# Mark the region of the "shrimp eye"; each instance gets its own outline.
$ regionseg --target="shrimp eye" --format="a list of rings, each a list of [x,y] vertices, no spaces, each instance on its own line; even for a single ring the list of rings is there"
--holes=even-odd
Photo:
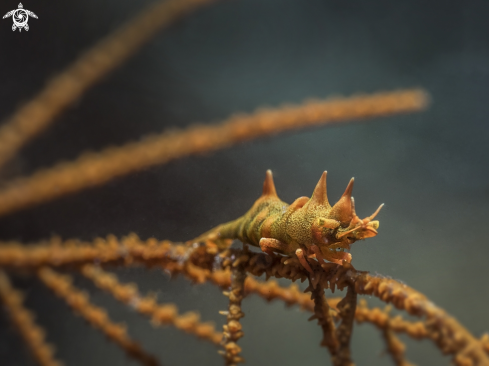
[[[377,220],[373,220],[375,221],[371,221],[369,224],[369,227],[370,225],[373,229],[377,230],[379,227],[379,221]]]

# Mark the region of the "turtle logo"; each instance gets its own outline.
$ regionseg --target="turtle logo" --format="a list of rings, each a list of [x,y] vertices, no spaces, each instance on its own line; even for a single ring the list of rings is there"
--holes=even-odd
[[[13,20],[13,24],[12,29],[14,31],[18,28],[20,33],[23,27],[27,32],[29,29],[28,22],[29,16],[33,17],[37,19],[38,18],[36,14],[35,14],[31,11],[24,9],[22,3],[19,3],[18,8],[8,12],[8,13],[3,16],[3,19],[12,16]]]

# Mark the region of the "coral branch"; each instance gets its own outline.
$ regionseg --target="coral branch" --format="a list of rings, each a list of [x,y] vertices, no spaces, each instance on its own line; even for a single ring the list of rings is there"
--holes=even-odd
[[[69,240],[62,243],[59,238],[54,237],[50,241],[35,245],[23,245],[18,242],[3,243],[0,247],[0,267],[4,267],[24,269],[40,267],[45,265],[52,266],[59,266],[69,264],[77,264],[90,263],[97,260],[103,263],[117,260],[123,258],[122,248],[117,240],[111,237],[107,240],[97,239],[92,243],[83,243],[77,240]]]
[[[411,315],[427,317],[425,322],[428,337],[432,339],[445,354],[453,354],[455,364],[460,366],[471,364],[489,365],[489,360],[488,356],[485,352],[480,341],[474,338],[472,334],[443,310],[436,306],[423,295],[411,288],[394,280],[357,272],[348,280],[355,285],[358,294],[364,294],[373,295],[388,303],[393,303],[396,308],[405,310]]]
[[[489,364],[489,359],[484,349],[489,348],[487,339],[477,340],[460,324],[420,293],[397,281],[355,270],[351,265],[340,266],[330,263],[320,265],[316,262],[310,261],[317,275],[316,283],[333,291],[337,288],[341,289],[353,285],[358,294],[373,295],[388,303],[392,303],[399,309],[406,310],[409,314],[424,318],[422,322],[407,322],[398,317],[392,319],[380,309],[368,309],[362,306],[357,307],[355,314],[356,320],[372,322],[380,328],[391,328],[395,333],[404,332],[415,339],[431,338],[444,353],[453,355],[457,365],[463,365],[467,360],[476,364]],[[126,264],[139,263],[149,266],[160,266],[172,273],[182,273],[195,282],[200,283],[211,281],[222,287],[230,287],[229,271],[215,270],[216,254],[215,249],[202,246],[194,248],[165,241],[159,242],[153,238],[143,242],[133,234],[118,241],[115,237],[109,236],[106,240],[98,239],[92,244],[69,241],[64,246],[55,239],[49,244],[37,246],[23,246],[19,244],[0,245],[0,267],[31,269],[44,265],[57,266],[89,263],[95,260],[104,263],[122,261]],[[294,281],[298,279],[305,280],[308,274],[296,259],[277,255],[273,258],[263,253],[248,253],[249,258],[244,264],[247,272],[254,275],[290,279]],[[259,285],[249,278],[245,287],[247,291],[254,291],[267,299],[280,298],[289,304],[298,303],[304,308],[313,311],[314,303],[306,298],[295,289],[281,289],[274,283]],[[225,256],[236,255],[240,252],[229,251]],[[336,306],[331,301],[329,306]]]
[[[371,323],[383,331],[389,331],[397,333],[404,333],[415,339],[424,339],[429,337],[428,332],[424,323],[420,321],[414,322],[407,321],[398,316],[391,318],[387,312],[379,308],[368,308],[366,301],[360,301],[355,312],[355,320],[359,323],[367,322]],[[245,294],[255,293],[267,301],[271,301],[277,299],[282,300],[287,306],[298,305],[303,309],[311,312],[315,312],[315,302],[306,294],[301,292],[296,284],[292,283],[289,287],[281,287],[276,281],[270,280],[266,282],[260,282],[248,276],[245,285]],[[231,273],[227,270],[215,270],[211,271],[187,264],[188,265],[179,267],[171,266],[171,271],[176,271],[183,274],[193,281],[201,283],[205,280],[210,281],[221,288],[226,289],[230,287],[231,283]],[[327,303],[330,308],[337,310],[337,306],[342,298],[327,298]],[[489,335],[481,340],[489,352]]]
[[[417,111],[423,109],[427,103],[426,93],[420,90],[406,90],[362,96],[306,102],[302,105],[266,110],[259,110],[252,114],[234,116],[220,124],[190,127],[183,131],[168,132],[118,147],[110,148],[98,153],[85,154],[71,162],[59,164],[49,169],[38,171],[31,176],[13,180],[0,191],[0,215],[5,215],[23,208],[51,200],[57,197],[102,184],[116,177],[122,176],[158,164],[164,164],[171,160],[194,154],[217,150],[244,141],[292,129],[343,121]]]
[[[266,300],[271,301],[275,299],[280,299],[288,306],[297,304],[303,309],[313,312],[314,310],[314,302],[309,295],[301,292],[298,287],[297,284],[293,283],[288,287],[281,287],[275,280],[269,280],[266,282],[259,282],[249,276],[245,284],[245,293],[255,293]]]
[[[342,320],[335,333],[339,343],[339,348],[337,353],[333,359],[333,364],[336,366],[353,366],[350,353],[350,342],[353,329],[353,323],[355,315],[357,300],[357,295],[353,286],[349,285],[347,288],[347,292],[345,298],[338,303],[337,307],[339,311],[339,316]]]
[[[234,366],[239,363],[243,363],[244,359],[240,356],[241,349],[236,342],[244,335],[240,321],[244,314],[241,308],[241,304],[245,291],[245,281],[247,277],[245,269],[245,264],[249,258],[246,246],[244,252],[240,254],[237,260],[233,255],[227,261],[231,263],[224,263],[225,266],[231,266],[231,287],[229,292],[224,292],[225,295],[229,297],[229,304],[228,311],[223,313],[226,315],[226,323],[223,327],[223,339],[222,343],[224,348],[221,352],[225,360],[225,366]]]
[[[391,356],[396,366],[415,366],[406,360],[404,355],[406,346],[393,332],[391,328],[387,328],[382,331],[382,334],[387,346],[387,351]]]
[[[429,336],[428,331],[425,324],[421,321],[413,322],[409,322],[402,319],[399,315],[393,318],[391,318],[387,312],[379,308],[375,308],[369,309],[363,298],[357,307],[355,316],[358,323],[368,322],[373,324],[381,330],[389,329],[397,333],[405,333],[411,337],[418,340],[428,338]]]
[[[78,98],[92,85],[106,74],[124,61],[161,28],[169,25],[184,15],[199,7],[216,0],[165,0],[151,5],[137,16],[98,43],[79,58],[71,65],[48,83],[46,87],[35,97],[23,106],[8,120],[0,128],[0,167],[15,154],[19,148],[48,126],[58,114]]]
[[[83,275],[93,281],[97,287],[110,293],[119,301],[132,306],[135,309],[142,314],[150,317],[152,324],[157,325],[163,324],[175,326],[176,328],[198,337],[219,345],[222,339],[222,334],[215,331],[213,323],[200,323],[199,316],[196,312],[189,312],[183,315],[179,315],[177,307],[173,304],[158,304],[153,296],[142,296],[138,291],[137,284],[121,284],[114,274],[105,272],[97,266],[87,264],[82,267],[81,271]]]
[[[483,348],[488,355],[489,353],[489,335],[488,333],[484,333],[480,340]]]
[[[315,288],[313,285],[311,280],[310,285],[304,292],[311,291],[311,298],[314,302],[314,308],[313,310],[314,314],[309,320],[316,319],[321,327],[323,332],[323,339],[320,345],[327,347],[333,359],[337,356],[339,348],[339,344],[333,319],[330,313],[330,308],[324,294],[324,288],[318,284]]]
[[[155,358],[144,351],[139,344],[130,339],[127,334],[126,327],[122,325],[113,323],[109,318],[105,310],[90,303],[87,294],[82,292],[72,285],[72,279],[68,276],[59,274],[46,266],[38,270],[38,275],[42,282],[67,303],[75,312],[79,314],[96,329],[100,330],[103,333],[112,341],[119,345],[130,356],[136,359],[145,365],[151,366],[155,366],[159,364]]]
[[[427,300],[425,296],[411,288],[394,280],[376,276],[372,276],[365,272],[358,271],[348,264],[341,266],[329,263],[320,265],[316,262],[311,263],[319,277],[317,282],[325,288],[330,288],[333,292],[337,286],[340,289],[353,286],[356,293],[376,296],[386,303],[392,302],[399,309],[406,310],[409,314],[426,318],[426,328],[429,336],[445,354],[453,354],[456,365],[462,365],[468,361],[478,364],[489,364],[489,359],[483,350],[481,342],[477,340],[459,323],[431,302]],[[250,273],[259,276],[263,274],[279,278],[284,277],[293,280],[305,278],[307,274],[298,262],[287,257],[278,256],[274,258],[261,253],[251,255],[246,270]],[[199,253],[198,257],[194,259],[195,263],[206,268],[211,264],[203,262],[212,260]],[[323,267],[321,272],[318,267]]]
[[[365,299],[361,299],[358,304],[355,316],[357,322],[361,323],[365,321],[369,321],[381,330],[384,339],[386,343],[386,350],[390,355],[396,366],[415,366],[406,360],[404,355],[405,351],[405,344],[396,336],[394,332],[404,332],[406,333],[415,339],[420,339],[428,337],[428,334],[424,323],[420,322],[413,323],[405,321],[399,316],[392,318],[389,316],[390,308],[390,304],[383,310],[379,308],[368,309],[367,303]]]
[[[34,322],[34,315],[22,305],[23,295],[20,291],[13,289],[7,276],[1,269],[0,271],[0,299],[9,314],[12,321],[17,328],[37,362],[43,366],[61,366],[62,363],[53,358],[54,347],[45,342],[45,333],[43,329]]]

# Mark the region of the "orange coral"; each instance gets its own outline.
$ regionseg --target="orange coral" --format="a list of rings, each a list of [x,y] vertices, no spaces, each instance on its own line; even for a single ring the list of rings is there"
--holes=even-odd
[[[350,343],[353,330],[353,323],[355,315],[357,302],[357,294],[355,291],[354,286],[350,284],[347,288],[346,296],[337,304],[337,308],[339,311],[339,316],[342,320],[337,330],[337,337],[339,345],[337,354],[333,358],[333,364],[336,366],[346,365],[353,366],[351,359],[350,348]]]
[[[249,257],[246,246],[244,252],[240,254],[237,258],[232,257],[227,259],[222,265],[226,267],[231,267],[231,285],[229,291],[225,291],[223,294],[229,298],[229,305],[228,310],[220,313],[226,316],[226,323],[223,327],[224,330],[222,343],[225,350],[219,352],[224,356],[226,366],[233,366],[245,361],[240,355],[241,349],[236,342],[244,335],[240,321],[244,314],[241,308],[241,303],[243,299],[245,291],[245,281],[247,277],[245,269],[245,264]]]
[[[489,344],[487,335],[479,341],[454,319],[432,303],[423,295],[411,288],[394,280],[370,275],[366,272],[357,271],[349,263],[342,266],[330,263],[311,262],[311,266],[315,272],[309,291],[319,291],[315,297],[319,296],[322,288],[331,290],[349,288],[351,292],[342,303],[337,299],[329,299],[328,303],[331,308],[338,310],[340,316],[344,321],[344,329],[336,332],[339,342],[342,338],[344,353],[349,352],[348,341],[351,330],[352,315],[359,322],[371,322],[384,332],[389,350],[395,359],[401,362],[402,346],[389,332],[404,333],[416,339],[431,338],[444,353],[453,355],[454,362],[458,365],[465,365],[469,363],[481,365],[489,364]],[[176,245],[168,241],[157,242],[154,238],[142,243],[134,234],[119,241],[113,236],[107,240],[99,239],[93,244],[88,243],[75,245],[73,241],[63,244],[58,242],[48,245],[22,247],[13,245],[0,245],[0,267],[19,268],[30,271],[44,265],[57,266],[76,265],[99,259],[100,263],[123,263],[127,265],[140,263],[150,266],[160,266],[173,273],[181,273],[190,279],[198,283],[210,281],[226,289],[232,284],[229,270],[215,269],[216,251],[211,247],[200,246],[195,248],[182,245]],[[249,274],[261,276],[305,280],[309,274],[298,261],[282,256],[271,257],[263,253],[242,252],[236,249],[230,249],[218,255],[228,267],[233,263],[241,266]],[[258,294],[268,300],[279,299],[290,305],[297,304],[310,311],[314,311],[314,301],[298,291],[296,287],[282,288],[274,282],[260,283],[248,276],[244,286],[245,292]],[[370,309],[362,302],[354,309],[354,293],[373,295],[384,301],[421,318],[420,322],[408,322],[398,316],[391,318],[386,311],[376,308]],[[344,357],[341,364],[348,364],[348,359]]]
[[[200,126],[193,126],[183,131],[172,131],[148,137],[138,142],[134,142],[118,147],[109,148],[98,153],[85,153],[74,161],[60,164],[48,169],[38,171],[31,176],[12,180],[0,190],[0,216],[77,191],[102,184],[116,177],[124,175],[158,164],[163,164],[175,159],[194,154],[217,150],[244,141],[292,129],[343,121],[416,111],[423,109],[427,106],[427,94],[421,90],[405,90],[369,95],[310,102],[297,106],[258,111],[248,115],[233,116],[219,124]]]
[[[67,303],[76,313],[81,315],[86,320],[95,328],[101,331],[111,340],[124,349],[129,356],[133,357],[142,363],[149,366],[154,366],[159,364],[153,356],[148,354],[141,348],[139,344],[130,339],[125,326],[120,324],[113,323],[109,318],[105,310],[90,303],[87,294],[78,290],[72,285],[70,276],[60,275],[50,268],[44,267],[39,269],[38,275],[42,282]]]
[[[40,365],[45,366],[61,366],[62,364],[53,357],[54,350],[53,346],[45,342],[45,333],[43,329],[34,322],[34,315],[22,305],[23,296],[20,291],[13,289],[7,276],[1,269],[0,271],[0,299],[8,312],[13,322],[19,331],[33,355]]]
[[[137,284],[121,284],[115,275],[107,273],[94,265],[86,264],[81,269],[82,274],[94,282],[96,286],[111,293],[116,299],[126,304],[130,305],[139,312],[150,317],[152,324],[157,325],[164,324],[172,325],[188,333],[209,341],[215,344],[220,344],[222,338],[222,334],[216,332],[213,323],[200,323],[198,314],[194,312],[189,312],[179,316],[177,307],[173,304],[158,304],[154,296],[142,296],[138,291]]]
[[[165,0],[151,5],[132,20],[118,29],[87,51],[75,62],[48,83],[46,87],[34,98],[23,106],[8,120],[0,126],[0,167],[18,151],[23,145],[48,126],[60,112],[82,95],[84,91],[121,63],[132,54],[146,41],[160,29],[172,23],[187,13],[199,7],[216,0]]]
[[[311,298],[314,302],[314,315],[309,320],[317,319],[318,323],[321,327],[323,332],[323,339],[320,345],[327,347],[330,353],[334,357],[336,357],[338,353],[339,344],[335,325],[331,314],[330,307],[324,295],[324,289],[320,285],[315,287],[309,287],[308,289],[311,293]]]

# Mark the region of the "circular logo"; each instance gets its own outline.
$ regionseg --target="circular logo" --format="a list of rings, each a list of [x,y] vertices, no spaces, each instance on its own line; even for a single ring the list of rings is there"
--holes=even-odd
[[[12,15],[13,21],[15,25],[19,28],[21,28],[25,26],[27,24],[28,20],[28,14],[26,10],[19,8],[20,9],[16,9]]]

